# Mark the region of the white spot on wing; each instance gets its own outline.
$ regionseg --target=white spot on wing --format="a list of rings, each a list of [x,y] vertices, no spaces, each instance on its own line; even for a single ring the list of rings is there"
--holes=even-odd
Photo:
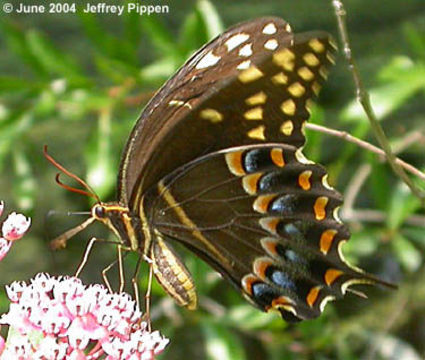
[[[229,38],[225,43],[226,46],[229,52],[231,51],[238,46],[246,41],[249,37],[249,35],[244,33],[239,33],[241,34],[237,34]]]
[[[323,312],[328,302],[333,301],[336,299],[334,298],[336,297],[332,296],[329,295],[325,297],[321,302],[319,307],[321,312]]]
[[[243,46],[239,51],[239,56],[247,57],[251,56],[253,52],[252,49],[252,44],[250,43],[248,44]]]
[[[299,148],[295,153],[295,157],[298,162],[302,164],[314,164],[314,162],[310,160],[307,159],[302,152],[302,148]]]
[[[219,56],[217,56],[212,53],[212,51],[210,51],[197,63],[196,68],[197,69],[201,69],[210,67],[216,64],[222,58]]]
[[[277,29],[274,23],[270,23],[268,24],[264,27],[262,31],[264,35],[265,34],[269,34],[270,35],[276,33]]]
[[[272,39],[268,40],[264,45],[264,49],[265,48],[269,50],[274,50],[278,47],[278,43],[276,39]]]
[[[243,70],[248,69],[251,63],[250,59],[245,61],[241,62],[237,67],[238,70]]]

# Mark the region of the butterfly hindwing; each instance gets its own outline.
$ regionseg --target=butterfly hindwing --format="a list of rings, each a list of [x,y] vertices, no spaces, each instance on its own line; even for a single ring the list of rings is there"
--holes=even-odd
[[[368,276],[345,262],[339,248],[349,237],[348,228],[337,219],[336,213],[342,202],[342,196],[327,184],[325,168],[309,161],[294,146],[278,144],[265,144],[233,148],[209,154],[183,166],[167,176],[153,189],[145,194],[144,205],[152,209],[150,214],[152,226],[161,234],[181,242],[205,260],[240,290],[246,298],[265,311],[279,310],[285,319],[293,321],[317,317],[327,301],[341,297],[350,283],[368,281]]]

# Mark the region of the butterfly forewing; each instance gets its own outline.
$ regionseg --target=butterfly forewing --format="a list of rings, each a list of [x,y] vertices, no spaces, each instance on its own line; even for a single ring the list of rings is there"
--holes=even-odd
[[[272,142],[283,142],[299,147],[305,142],[301,124],[308,118],[308,103],[318,92],[327,72],[327,67],[331,63],[333,50],[332,41],[328,34],[319,32],[294,35],[285,21],[277,18],[262,18],[232,28],[201,49],[171,78],[151,101],[143,112],[130,137],[122,160],[119,181],[120,200],[136,208],[141,196],[147,188],[178,167],[206,153],[239,145]]]

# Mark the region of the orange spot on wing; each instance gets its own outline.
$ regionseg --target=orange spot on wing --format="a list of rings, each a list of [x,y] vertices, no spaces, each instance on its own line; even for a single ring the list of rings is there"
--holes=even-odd
[[[328,229],[323,232],[320,238],[320,251],[324,254],[326,255],[329,251],[331,247],[336,234],[337,234],[337,231],[333,229]]]
[[[308,170],[301,173],[298,178],[298,183],[301,188],[306,191],[311,189],[310,176],[311,178],[312,172],[313,171]]]
[[[325,279],[326,284],[329,286],[333,284],[335,280],[343,274],[343,272],[339,270],[330,268],[332,269],[330,269],[327,270],[324,277]]]
[[[258,212],[261,213],[267,213],[269,205],[276,197],[277,196],[273,194],[271,195],[262,195],[257,197],[253,204],[253,209]]]
[[[314,205],[314,211],[316,219],[320,221],[321,220],[323,220],[326,216],[326,212],[325,208],[328,202],[328,198],[323,196],[317,198]]]
[[[320,291],[320,286],[316,286],[316,287],[311,288],[308,294],[306,299],[307,303],[310,307],[313,307],[319,295]]]
[[[242,181],[242,185],[244,189],[248,194],[253,195],[257,193],[258,186],[258,182],[263,173],[254,173],[243,177]]]
[[[263,218],[259,220],[259,222],[262,228],[268,231],[273,234],[277,234],[277,227],[281,219],[276,217],[269,217],[267,218]]]
[[[242,156],[243,152],[241,151],[236,151],[238,152],[233,152],[225,154],[226,163],[227,163],[229,169],[234,175],[239,176],[245,175],[246,173],[243,167],[242,160]]]
[[[272,306],[274,307],[278,307],[282,305],[291,304],[293,304],[293,301],[289,298],[285,296],[281,296],[277,298],[272,300]]]
[[[263,239],[261,242],[263,247],[268,254],[272,256],[278,256],[277,247],[278,243],[276,240],[272,239]]]
[[[270,153],[271,158],[274,164],[280,167],[282,167],[286,164],[285,163],[283,156],[283,150],[279,148],[273,148]]]
[[[259,281],[259,279],[255,276],[251,274],[248,274],[243,277],[241,281],[242,286],[246,293],[252,296],[252,287],[255,283]]]
[[[253,269],[255,274],[261,279],[264,280],[266,277],[266,272],[268,267],[273,265],[273,261],[271,259],[265,258],[259,258],[254,261]]]

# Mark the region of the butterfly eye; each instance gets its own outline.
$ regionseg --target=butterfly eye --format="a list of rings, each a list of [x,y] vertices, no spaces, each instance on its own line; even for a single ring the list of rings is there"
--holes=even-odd
[[[106,214],[105,209],[104,207],[100,205],[96,205],[94,209],[94,213],[95,217],[100,218],[104,218]]]

